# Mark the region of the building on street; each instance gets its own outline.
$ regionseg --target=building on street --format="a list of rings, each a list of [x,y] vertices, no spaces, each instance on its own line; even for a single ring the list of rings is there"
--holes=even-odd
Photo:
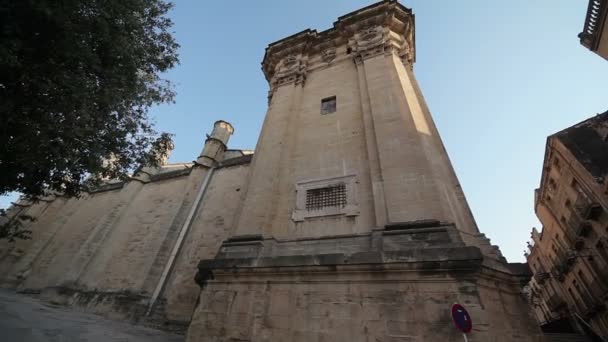
[[[597,115],[548,137],[540,186],[535,192],[535,211],[542,224],[542,231],[533,230],[527,259],[534,276],[530,284],[532,301],[537,316],[543,324],[554,324],[558,321],[591,328],[599,335],[608,337],[608,312],[606,308],[608,297],[608,111]]]

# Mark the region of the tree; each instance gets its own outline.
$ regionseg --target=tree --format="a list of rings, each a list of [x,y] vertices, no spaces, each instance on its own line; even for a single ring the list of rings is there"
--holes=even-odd
[[[29,240],[32,232],[24,227],[24,223],[35,221],[35,217],[25,214],[21,213],[17,213],[16,215],[9,216],[6,209],[0,209],[0,240],[5,239],[13,243],[16,239]]]
[[[148,117],[148,110],[155,104],[173,101],[174,93],[169,82],[161,78],[161,74],[178,64],[178,45],[170,32],[172,21],[166,16],[173,4],[160,0],[0,0],[0,127],[0,196],[16,190],[32,200],[49,192],[73,196],[96,186],[100,179],[128,177],[129,173],[142,164],[156,165],[170,143],[170,135],[157,133]]]

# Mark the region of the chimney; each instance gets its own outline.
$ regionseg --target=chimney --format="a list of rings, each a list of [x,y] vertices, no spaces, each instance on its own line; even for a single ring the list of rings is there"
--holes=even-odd
[[[233,134],[234,130],[233,126],[230,123],[220,120],[215,122],[213,130],[211,134],[207,136],[204,147],[199,157],[197,158],[196,163],[210,167],[216,162],[222,160],[223,154],[227,148],[227,144],[231,135]]]

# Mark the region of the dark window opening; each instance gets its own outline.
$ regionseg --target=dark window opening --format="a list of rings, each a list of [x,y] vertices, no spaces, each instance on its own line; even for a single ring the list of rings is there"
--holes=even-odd
[[[558,158],[556,157],[553,161],[554,166],[555,166],[558,171],[560,170],[560,163]]]
[[[555,190],[557,186],[555,180],[551,178],[549,180],[549,189],[551,190]]]
[[[336,96],[332,96],[332,97],[325,98],[321,100],[321,115],[333,113],[336,111]]]
[[[579,185],[576,179],[574,177],[571,182],[571,187],[578,191],[579,189]]]

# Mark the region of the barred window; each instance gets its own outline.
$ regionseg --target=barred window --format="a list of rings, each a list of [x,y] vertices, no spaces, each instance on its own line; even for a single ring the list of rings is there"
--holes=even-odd
[[[355,175],[344,175],[340,176],[319,179],[301,180],[295,184],[296,194],[296,199],[294,209],[292,213],[292,220],[295,222],[302,222],[309,219],[332,216],[334,217],[341,216],[351,217],[359,215],[359,209],[357,199],[357,180]]]
[[[346,204],[346,185],[343,183],[320,188],[310,189],[306,190],[306,210],[318,210],[329,207],[344,207]]]

